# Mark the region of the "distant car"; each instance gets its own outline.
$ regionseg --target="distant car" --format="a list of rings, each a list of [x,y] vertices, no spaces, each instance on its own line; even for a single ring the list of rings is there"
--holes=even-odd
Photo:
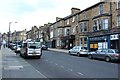
[[[69,50],[69,54],[71,55],[71,54],[79,56],[82,55],[87,55],[88,51],[86,47],[80,46],[74,46],[73,48]]]
[[[25,58],[31,57],[35,57],[40,58],[42,55],[41,45],[40,47],[41,43],[39,42],[24,42],[22,45],[20,52],[20,56],[23,56]]]
[[[42,50],[47,50],[48,48],[46,45],[42,45]]]
[[[12,43],[10,46],[11,49],[14,50],[15,50],[16,46],[17,45]]]
[[[92,59],[93,58],[102,59],[108,62],[111,61],[116,61],[120,60],[120,51],[119,51],[116,49],[100,49],[94,52],[89,52],[88,54],[88,58]]]
[[[21,48],[21,45],[17,45],[15,48],[15,52],[18,53],[16,52],[20,52]]]

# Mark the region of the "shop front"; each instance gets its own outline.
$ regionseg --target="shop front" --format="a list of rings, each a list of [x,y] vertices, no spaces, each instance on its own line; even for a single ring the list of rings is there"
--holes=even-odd
[[[100,36],[89,37],[88,40],[88,50],[91,51],[95,51],[102,48],[110,48],[110,44],[109,46],[110,42],[110,40],[108,35],[102,35]]]
[[[88,50],[91,51],[95,51],[102,48],[116,49],[120,50],[120,34],[115,34],[114,32],[114,34],[100,35],[101,36],[88,37]]]
[[[73,47],[75,44],[75,35],[69,35],[71,36],[66,36],[62,38],[61,37],[61,41],[62,47],[61,48],[65,49],[69,49]]]

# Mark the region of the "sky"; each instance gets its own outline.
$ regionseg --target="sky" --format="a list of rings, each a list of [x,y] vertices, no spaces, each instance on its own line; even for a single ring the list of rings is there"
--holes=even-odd
[[[83,10],[101,1],[99,0],[0,0],[0,11],[1,9],[0,14],[0,33],[5,33],[3,32],[7,33],[9,30],[9,23],[12,22],[10,25],[10,28],[11,32],[16,31],[14,30],[19,31],[26,29],[27,31],[31,29],[32,26],[38,26],[36,27],[43,26],[45,24],[50,23],[54,23],[56,21],[56,17],[60,17],[63,18],[71,14],[71,8],[73,7],[78,8],[82,10]],[[15,23],[16,22],[18,23]]]

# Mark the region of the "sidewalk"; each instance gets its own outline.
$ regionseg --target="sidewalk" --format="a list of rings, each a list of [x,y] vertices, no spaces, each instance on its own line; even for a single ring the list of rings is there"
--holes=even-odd
[[[37,70],[26,61],[18,55],[15,54],[17,53],[15,53],[11,50],[7,48],[2,48],[2,66],[3,64],[2,69],[2,78],[47,78],[43,75]]]
[[[60,49],[52,48],[48,48],[48,50],[60,52],[68,53],[69,51],[70,50]]]

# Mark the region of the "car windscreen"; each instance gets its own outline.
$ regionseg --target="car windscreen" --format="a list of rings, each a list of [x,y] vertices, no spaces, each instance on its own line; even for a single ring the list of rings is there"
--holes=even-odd
[[[28,48],[36,49],[40,48],[40,43],[29,43],[28,46]]]
[[[81,47],[81,49],[83,49],[87,50],[87,47]]]

